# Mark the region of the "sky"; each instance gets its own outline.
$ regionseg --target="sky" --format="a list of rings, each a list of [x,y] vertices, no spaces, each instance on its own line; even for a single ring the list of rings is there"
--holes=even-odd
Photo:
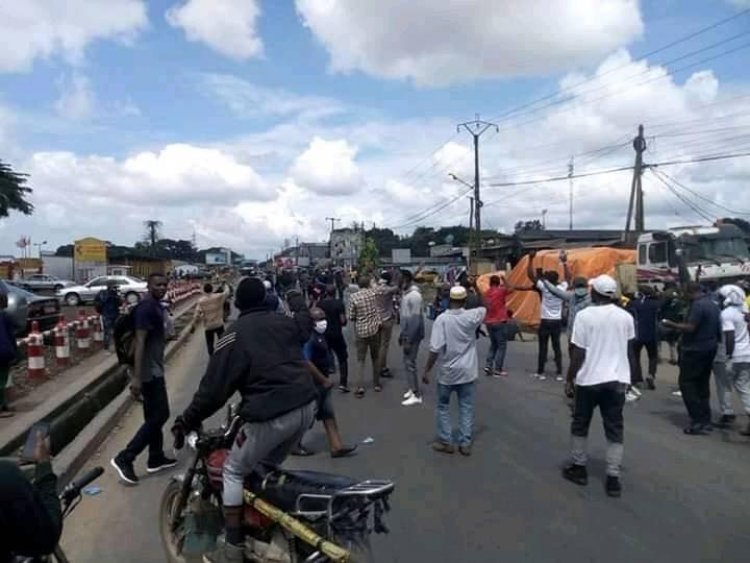
[[[632,172],[597,173],[633,165],[632,141],[639,124],[645,125],[647,163],[681,162],[644,172],[646,228],[701,224],[722,216],[750,217],[750,157],[695,162],[684,161],[750,152],[750,0],[368,0],[0,0],[0,37],[0,159],[29,176],[35,213],[0,220],[0,254],[20,253],[14,243],[25,235],[49,250],[89,235],[129,246],[144,237],[144,220],[160,220],[165,238],[195,238],[199,247],[227,246],[249,257],[264,258],[290,241],[326,241],[331,216],[343,227],[359,221],[409,234],[416,226],[469,225],[468,187],[448,176],[452,173],[471,185],[474,172],[472,136],[456,125],[479,117],[494,124],[480,139],[482,226],[510,233],[518,220],[545,219],[548,228],[568,228],[571,182],[547,180],[567,175],[573,157],[573,218],[575,228],[623,228]]]

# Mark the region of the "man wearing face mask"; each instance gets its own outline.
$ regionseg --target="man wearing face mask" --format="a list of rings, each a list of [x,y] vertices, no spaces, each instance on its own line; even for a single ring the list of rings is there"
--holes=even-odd
[[[329,347],[325,335],[328,325],[325,313],[322,309],[315,307],[310,312],[313,322],[313,333],[303,348],[303,354],[312,375],[318,394],[316,419],[322,421],[326,432],[331,458],[339,458],[349,456],[355,452],[357,446],[349,446],[343,444],[338,428],[333,407],[331,390],[334,384],[328,377],[331,359]],[[303,456],[312,455],[310,451],[304,448],[301,444],[291,453],[294,455]]]

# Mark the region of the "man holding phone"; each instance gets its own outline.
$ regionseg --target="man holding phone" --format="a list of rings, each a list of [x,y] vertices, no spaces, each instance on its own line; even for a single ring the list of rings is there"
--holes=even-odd
[[[110,462],[124,482],[130,485],[135,485],[139,482],[133,466],[134,459],[148,446],[147,472],[153,473],[175,466],[177,462],[164,454],[162,426],[168,421],[170,414],[164,375],[164,363],[166,340],[164,313],[161,303],[167,288],[167,280],[163,274],[150,274],[148,281],[148,293],[133,311],[135,330],[135,360],[131,375],[130,391],[135,399],[143,399],[144,422],[128,445]]]
[[[12,555],[31,557],[46,555],[52,552],[57,544],[62,530],[62,515],[60,503],[57,494],[57,478],[52,470],[49,439],[44,432],[33,427],[28,443],[32,445],[30,459],[36,463],[34,480],[30,482],[16,464],[8,461],[0,461],[0,530],[4,539],[0,544],[0,561],[11,561]]]

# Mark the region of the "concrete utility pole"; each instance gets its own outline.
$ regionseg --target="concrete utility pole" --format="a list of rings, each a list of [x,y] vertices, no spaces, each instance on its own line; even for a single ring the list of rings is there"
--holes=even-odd
[[[573,231],[573,206],[574,192],[573,185],[574,163],[574,158],[575,157],[571,156],[568,166],[569,190],[569,230]]]
[[[643,195],[642,180],[642,176],[644,168],[643,159],[643,152],[645,152],[647,145],[643,134],[644,128],[642,124],[638,126],[638,134],[633,140],[633,147],[636,153],[632,183],[624,237],[627,240],[630,234],[630,227],[631,219],[635,214],[635,233],[642,233],[645,229],[645,219]]]
[[[458,133],[463,128],[471,134],[474,142],[475,170],[474,193],[474,222],[476,235],[475,240],[475,251],[478,258],[481,245],[481,208],[483,204],[481,200],[480,192],[479,163],[479,139],[483,133],[492,128],[499,132],[499,128],[496,124],[479,120],[478,113],[474,121],[462,123],[457,126]]]

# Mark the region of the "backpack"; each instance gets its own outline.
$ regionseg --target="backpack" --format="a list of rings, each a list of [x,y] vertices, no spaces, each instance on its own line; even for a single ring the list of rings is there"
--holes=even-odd
[[[126,312],[119,315],[115,321],[113,328],[113,338],[119,365],[133,366],[135,362],[135,324],[134,315],[135,307],[132,307]]]
[[[94,306],[96,313],[101,315],[103,311],[104,306],[105,294],[106,290],[102,290],[95,296]]]

